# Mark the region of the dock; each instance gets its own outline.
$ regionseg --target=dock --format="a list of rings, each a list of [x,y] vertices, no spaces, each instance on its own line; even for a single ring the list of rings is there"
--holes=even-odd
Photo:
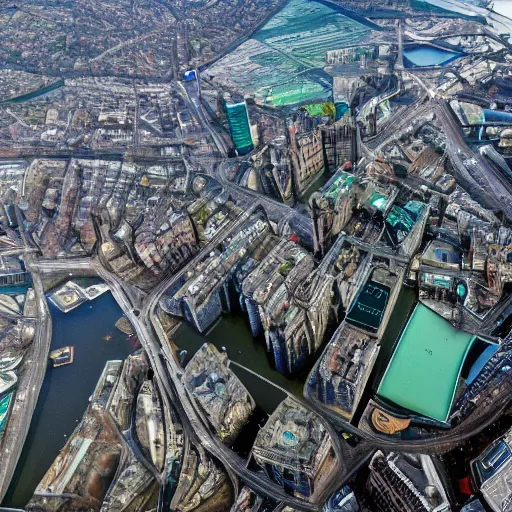
[[[84,303],[91,301],[109,291],[109,288],[103,283],[93,285],[84,288],[74,281],[71,280],[59,287],[48,295],[48,299],[62,312],[67,313],[71,311]]]

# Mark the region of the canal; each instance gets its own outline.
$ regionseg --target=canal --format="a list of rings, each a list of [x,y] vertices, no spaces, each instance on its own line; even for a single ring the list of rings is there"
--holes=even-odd
[[[50,93],[66,85],[64,80],[59,80],[39,89],[21,95],[1,101],[0,100],[0,105],[6,105],[10,104],[21,103],[30,101],[39,97]]]
[[[234,362],[230,367],[243,383],[258,405],[268,414],[272,413],[286,395],[280,388],[295,396],[301,396],[305,379],[303,375],[295,379],[287,378],[274,369],[267,354],[264,339],[253,339],[245,318],[240,313],[231,315],[224,315],[216,325],[204,336],[199,333],[189,324],[183,323],[174,336],[174,340],[179,348],[187,350],[189,359],[205,342],[212,343],[218,350],[226,349],[229,359]],[[251,370],[277,385],[279,388],[265,381],[244,368]]]
[[[303,387],[307,377],[307,371],[292,379],[284,376],[275,370],[266,350],[264,339],[253,339],[244,316],[240,313],[224,315],[216,325],[205,335],[201,335],[189,324],[183,323],[174,335],[174,341],[179,348],[187,350],[187,361],[203,343],[210,342],[220,350],[225,348],[232,363],[231,368],[245,386],[259,407],[267,414],[271,414],[286,396],[285,391],[295,396],[302,397]],[[366,394],[369,399],[388,363],[398,339],[417,300],[417,296],[414,290],[403,287],[400,293],[381,341],[381,349]],[[275,384],[275,386],[253,374],[251,371],[256,373]],[[315,360],[322,354],[325,345],[316,353]]]
[[[50,303],[49,306],[53,321],[52,350],[71,344],[75,347],[74,364],[56,368],[48,367],[26,442],[12,482],[2,506],[23,508],[30,499],[36,487],[81,419],[93,391],[107,360],[124,359],[136,348],[131,340],[113,325],[122,315],[122,311],[109,292],[92,301],[86,303],[65,315]]]
[[[53,323],[52,350],[67,345],[75,346],[75,363],[55,369],[49,365],[26,442],[10,488],[2,505],[23,508],[30,499],[35,489],[82,417],[106,361],[113,359],[125,359],[136,347],[128,337],[113,326],[123,313],[109,292],[91,302],[86,303],[66,315],[50,304]],[[237,314],[224,315],[206,335],[199,334],[190,325],[183,323],[173,336],[178,347],[187,351],[188,360],[204,342],[210,342],[220,350],[225,348],[231,361],[231,368],[240,379],[257,403],[257,411],[233,448],[242,455],[246,456],[260,427],[286,396],[286,392],[301,397],[306,373],[294,379],[285,377],[275,370],[266,351],[264,339],[253,339],[244,316]],[[392,352],[394,344],[405,324],[416,298],[414,291],[403,288],[382,341],[382,349],[373,376],[375,385]],[[366,391],[371,394],[371,384]],[[261,375],[263,379],[251,372]]]

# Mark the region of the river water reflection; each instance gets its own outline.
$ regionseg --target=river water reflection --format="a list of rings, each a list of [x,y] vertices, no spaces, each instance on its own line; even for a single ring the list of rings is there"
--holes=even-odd
[[[65,315],[50,303],[50,309],[53,321],[52,350],[67,345],[75,346],[75,356],[73,364],[57,368],[48,367],[28,436],[10,488],[2,505],[21,508],[26,505],[36,487],[77,425],[87,406],[89,398],[93,391],[107,360],[126,358],[135,348],[130,340],[113,325],[122,315],[122,311],[109,292],[93,301],[84,304]]]
[[[302,396],[304,378],[288,379],[273,368],[267,354],[264,340],[257,340],[253,339],[244,317],[238,314],[224,316],[206,336],[201,335],[188,324],[184,324],[179,328],[174,337],[176,344],[182,349],[186,349],[190,358],[204,342],[210,342],[220,350],[225,347],[230,360],[260,375],[295,396]],[[269,415],[286,396],[284,392],[260,378],[233,364],[231,368],[244,384],[257,403]]]
[[[126,358],[136,347],[130,339],[115,328],[114,324],[122,316],[122,312],[109,292],[65,315],[50,304],[53,323],[52,349],[68,345],[75,346],[75,362],[71,365],[55,368],[48,368],[26,443],[12,482],[3,505],[22,508],[26,505],[37,485],[73,431],[84,412],[94,388],[107,360]],[[180,349],[187,349],[189,359],[203,343],[210,342],[220,349],[225,348],[231,361],[235,363],[230,366],[244,384],[257,403],[259,412],[247,429],[245,442],[234,449],[244,454],[252,444],[260,422],[273,411],[286,396],[285,392],[301,397],[306,374],[294,379],[288,379],[273,368],[266,351],[264,340],[253,340],[245,319],[240,313],[223,317],[206,336],[199,334],[189,324],[182,324],[173,337]],[[392,352],[393,346],[405,323],[415,298],[414,291],[403,289],[383,339],[383,345],[375,373],[379,373]],[[277,386],[262,379],[243,368],[252,370]],[[367,390],[371,395],[371,384]]]

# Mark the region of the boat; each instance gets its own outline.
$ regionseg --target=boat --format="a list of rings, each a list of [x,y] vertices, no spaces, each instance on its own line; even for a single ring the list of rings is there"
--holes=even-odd
[[[74,359],[74,346],[67,346],[62,348],[51,351],[49,356],[53,363],[53,368],[58,367],[66,365],[73,363]]]

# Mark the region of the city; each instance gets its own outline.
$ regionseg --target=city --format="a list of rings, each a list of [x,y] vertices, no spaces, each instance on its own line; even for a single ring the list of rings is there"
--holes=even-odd
[[[512,512],[512,2],[505,0],[31,0],[16,3],[6,0],[0,10],[0,511],[261,512]]]

